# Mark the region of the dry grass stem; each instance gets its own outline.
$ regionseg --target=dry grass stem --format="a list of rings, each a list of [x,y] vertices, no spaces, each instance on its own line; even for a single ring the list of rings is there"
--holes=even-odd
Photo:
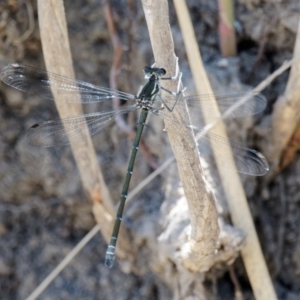
[[[234,8],[233,1],[231,0],[218,0],[219,10],[219,39],[222,56],[226,57],[231,56],[235,56],[236,54],[236,41],[234,23]]]
[[[217,246],[219,231],[216,206],[212,195],[207,189],[203,179],[199,156],[196,143],[191,130],[187,128],[180,128],[180,134],[178,134],[178,128],[166,122],[166,129],[174,152],[188,205],[191,222],[191,239],[186,245],[182,246],[181,255],[182,262],[186,268],[195,271],[206,271],[213,265],[215,250]],[[166,77],[173,76],[176,72],[176,68],[177,60],[174,51],[174,44],[172,39],[168,17],[169,14],[167,1],[152,0],[154,1],[143,1],[143,5],[156,65],[167,70]],[[175,108],[171,115],[180,120],[184,120],[189,124],[189,116],[187,111]],[[163,86],[169,90],[176,91],[180,77],[173,81],[164,81]]]
[[[278,171],[289,163],[292,159],[295,153],[294,149],[299,147],[300,143],[298,139],[299,133],[296,131],[299,131],[300,103],[300,62],[299,58],[300,48],[300,18],[299,20],[298,27],[294,50],[294,62],[292,66],[286,89],[284,95],[278,99],[274,107],[272,118],[272,137],[269,157],[271,161],[273,169],[273,173]]]
[[[47,70],[70,78],[74,78],[74,73],[70,48],[67,30],[63,1],[40,0],[38,3],[38,10],[40,30],[42,44],[44,57]],[[112,230],[115,212],[113,204],[103,178],[92,142],[91,138],[87,133],[83,138],[75,142],[70,138],[72,151],[78,168],[83,186],[88,196],[94,202],[94,211],[95,217],[100,225],[102,234],[108,240]],[[72,105],[56,101],[56,106],[61,118],[79,115],[83,113],[81,105]],[[119,254],[125,257],[125,253],[120,249],[125,249],[130,250],[125,229],[123,229],[119,243]],[[54,97],[58,97],[54,90],[53,92]]]
[[[218,167],[224,190],[227,196],[230,213],[234,225],[246,232],[247,236],[247,244],[242,250],[242,255],[252,288],[256,298],[264,300],[277,299],[276,295],[260,246],[250,211],[244,191],[237,172],[230,172]],[[182,33],[196,88],[199,94],[211,94],[212,90],[208,81],[199,51],[192,24],[188,12],[186,4],[184,0],[174,0],[175,5]],[[226,132],[223,124],[220,122],[211,130],[217,134],[226,137]],[[217,165],[219,166],[218,158],[215,157]],[[216,110],[218,109],[216,104]]]

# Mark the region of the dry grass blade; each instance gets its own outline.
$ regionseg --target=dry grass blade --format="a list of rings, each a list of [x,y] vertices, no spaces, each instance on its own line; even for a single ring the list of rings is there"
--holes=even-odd
[[[63,75],[70,78],[74,78],[74,74],[72,60],[68,38],[63,2],[59,1],[54,2],[50,1],[38,1],[38,7],[39,19],[41,38],[46,66],[48,71]],[[113,210],[107,189],[104,184],[104,180],[101,180],[103,186],[99,187],[99,181],[102,177],[97,161],[91,139],[87,138],[82,144],[71,145],[72,149],[81,177],[82,182],[85,190],[88,195],[93,202],[99,202],[104,203],[111,213]],[[68,105],[64,103],[56,102],[56,105],[61,118],[65,118],[71,116],[84,114],[80,105]],[[52,90],[54,97],[59,97],[54,90]]]
[[[195,140],[192,131],[188,128],[180,127],[180,134],[178,134],[178,128],[166,121],[166,128],[178,166],[180,176],[183,186],[188,205],[191,224],[191,239],[182,251],[181,258],[185,267],[191,270],[198,271],[206,271],[214,264],[214,256],[219,233],[219,229],[216,206],[212,194],[208,191],[204,181],[202,171],[200,167],[200,159]],[[167,77],[174,76],[178,64],[174,51],[174,45],[170,29],[168,16],[169,14],[167,1],[155,0],[150,1],[143,1],[143,6],[145,14],[156,65],[167,70]],[[171,114],[179,120],[184,120],[189,123],[189,117],[188,112],[181,107],[177,106]],[[176,91],[180,77],[175,80],[164,81],[163,87],[171,91]]]
[[[98,224],[93,227],[93,228],[72,250],[61,262],[42,282],[26,299],[27,300],[35,300],[53,281],[63,270],[74,258],[85,246],[98,232],[99,232],[100,228]]]
[[[74,78],[74,73],[65,17],[63,1],[58,1],[42,0],[38,2],[38,12],[41,38],[46,66],[47,70],[70,78]],[[72,150],[80,175],[83,186],[89,198],[93,201],[95,217],[100,225],[102,234],[108,240],[110,236],[112,228],[113,217],[115,210],[101,172],[93,145],[90,136],[86,135],[83,139],[76,141],[76,143],[71,143]],[[56,104],[60,117],[65,118],[71,116],[83,114],[81,105],[69,105],[57,101]],[[123,228],[119,243],[120,254],[126,255],[121,250],[122,248],[130,251],[126,232]],[[58,96],[52,88],[54,98]]]
[[[284,95],[278,99],[274,107],[274,111],[272,117],[272,138],[270,151],[271,153],[270,158],[274,171],[279,171],[278,168],[284,168],[292,159],[295,152],[292,148],[299,148],[300,144],[297,131],[299,131],[300,103],[300,62],[299,58],[300,48],[300,18],[299,20],[298,27],[294,50],[294,59],[297,59],[292,66],[287,86]]]
[[[17,43],[21,43],[25,41],[33,32],[35,27],[34,18],[33,8],[31,2],[27,0],[24,1],[24,2],[26,6],[28,14],[28,19],[29,27],[27,31],[17,40]]]
[[[226,57],[231,56],[235,56],[236,54],[236,41],[234,25],[234,8],[233,1],[231,0],[218,0],[219,10],[219,39],[221,51],[223,56]]]

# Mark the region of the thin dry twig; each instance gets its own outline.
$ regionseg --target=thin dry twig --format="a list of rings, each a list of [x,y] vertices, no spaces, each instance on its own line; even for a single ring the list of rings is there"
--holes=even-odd
[[[271,74],[265,79],[256,87],[247,93],[246,93],[244,97],[243,97],[223,113],[220,117],[215,119],[216,120],[206,125],[197,136],[197,140],[199,140],[207,131],[212,129],[219,122],[231,116],[234,111],[240,106],[244,104],[249,100],[250,95],[257,94],[264,90],[267,86],[271,84],[271,82],[292,66],[293,64],[299,60],[299,58],[295,58],[297,59],[292,59],[288,61],[283,62],[282,66],[275,71]]]
[[[128,76],[128,80],[130,88],[132,88],[132,67],[134,64],[136,51],[135,46],[135,40],[136,38],[135,33],[136,21],[135,23],[136,18],[135,11],[134,12],[135,4],[135,0],[127,0],[127,7],[128,25],[127,30],[128,34],[127,45],[127,53],[126,53],[128,58],[127,60]]]
[[[283,178],[279,175],[279,187],[280,193],[279,191],[280,199],[280,216],[278,224],[278,236],[275,255],[274,261],[275,267],[274,275],[276,275],[280,273],[282,262],[282,255],[283,251],[285,234],[286,230],[286,217],[287,205],[286,192]]]
[[[117,77],[120,71],[121,64],[123,55],[123,48],[119,37],[115,28],[111,9],[110,4],[110,0],[105,0],[104,5],[104,11],[106,22],[107,23],[110,36],[114,52],[113,59],[113,63],[110,72],[109,82],[112,89],[117,90]],[[123,117],[118,114],[115,118],[117,124],[122,131],[129,135],[131,139],[135,137],[135,132],[126,123]],[[119,97],[112,100],[114,110],[115,109],[119,109],[120,105],[120,101]]]
[[[26,6],[28,14],[28,17],[29,27],[20,38],[15,42],[20,43],[21,43],[25,41],[33,32],[35,27],[34,19],[33,8],[31,2],[27,0],[24,0],[24,2]]]
[[[84,247],[99,231],[100,229],[99,225],[97,223],[89,232],[72,250],[60,263],[42,282],[25,300],[35,300],[53,281],[64,269],[75,257]]]
[[[271,28],[272,28],[273,25],[271,20],[271,24],[265,24],[265,26],[263,29],[259,43],[259,46],[257,55],[254,63],[252,69],[249,74],[245,81],[248,82],[252,79],[260,64],[264,56],[264,52],[266,44],[268,40],[268,36]]]
[[[248,82],[252,79],[264,56],[264,53],[265,47],[268,41],[269,36],[271,32],[272,28],[276,27],[276,23],[278,22],[278,17],[280,14],[280,8],[274,2],[274,9],[274,10],[266,10],[265,8],[264,11],[266,18],[260,35],[259,44],[257,55],[251,71],[245,81]],[[272,15],[269,15],[270,11],[272,12]],[[274,11],[276,12],[274,15]]]
[[[231,264],[228,268],[230,277],[232,282],[234,286],[235,292],[235,300],[244,300],[244,299],[241,286],[239,282],[234,269],[232,265]]]

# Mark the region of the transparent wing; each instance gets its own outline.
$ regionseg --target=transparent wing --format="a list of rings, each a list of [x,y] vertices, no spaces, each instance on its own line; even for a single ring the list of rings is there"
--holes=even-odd
[[[199,107],[199,102],[201,103],[201,107],[203,106],[208,111],[209,115],[215,115],[214,108],[213,99],[215,99],[219,108],[220,113],[224,114],[226,110],[232,107],[239,101],[245,98],[246,101],[242,105],[237,107],[230,115],[232,117],[240,117],[252,115],[257,114],[261,112],[266,108],[267,102],[265,97],[261,94],[255,94],[250,92],[248,93],[240,93],[221,95],[209,95],[189,96],[185,98],[189,107],[193,109]]]
[[[93,135],[101,130],[101,129],[112,121],[116,115],[123,114],[136,109],[135,105],[121,109],[110,111],[88,114],[76,117],[68,118],[65,119],[48,121],[33,125],[27,132],[27,140],[30,145],[38,147],[46,147],[66,145],[73,141],[85,139],[88,134]]]
[[[192,128],[196,136],[198,134],[202,136],[198,141],[198,146],[201,157],[212,164],[216,164],[215,162],[214,155],[218,156],[218,160],[221,162],[221,166],[225,168],[231,168],[230,159],[233,156],[236,166],[238,172],[245,174],[256,176],[260,176],[266,174],[269,169],[268,163],[264,156],[257,151],[245,147],[237,142],[233,142],[225,138],[212,133],[208,131],[204,133],[198,128],[186,123],[181,123],[173,118],[172,115],[164,113],[163,110],[153,109],[152,113],[175,125],[180,133],[180,127],[184,126]],[[231,149],[231,153],[227,150],[229,145]],[[215,152],[211,151],[213,146]]]
[[[261,176],[267,173],[269,169],[268,163],[264,156],[260,152],[246,147],[236,142],[231,141],[223,137],[217,135],[210,132],[208,132],[201,137],[198,143],[198,147],[201,157],[212,164],[216,165],[214,155],[218,156],[218,161],[220,162],[222,167],[228,168],[232,167],[230,163],[231,159],[229,158],[233,157],[237,169],[239,173],[255,176]],[[229,145],[231,149],[231,153],[227,150]],[[201,132],[197,130],[194,130],[195,134]],[[215,154],[213,152],[212,148],[214,148]]]
[[[244,117],[257,114],[261,112],[266,108],[267,102],[266,98],[262,94],[258,94],[253,92],[249,92],[247,93],[236,93],[220,95],[202,95],[190,96],[184,97],[185,101],[179,100],[177,104],[180,107],[185,105],[185,102],[189,108],[193,124],[199,126],[204,125],[204,120],[202,112],[205,108],[207,118],[206,122],[211,122],[220,116],[216,113],[215,106],[216,102],[220,113],[223,114],[229,109],[236,105],[239,101],[243,101],[242,105],[235,108],[228,116],[228,118]],[[175,103],[175,96],[167,98],[163,98],[163,101],[166,102],[169,107],[173,107],[172,103]]]
[[[82,81],[72,79],[39,69],[34,67],[16,64],[12,64],[3,68],[0,73],[0,78],[3,82],[12,87],[21,91],[30,93],[32,95],[38,96],[50,100],[54,100],[50,87],[53,89],[58,96],[57,100],[61,102],[86,103],[90,103],[99,102],[118,97],[119,99],[126,100],[134,100],[136,96],[121,92],[112,90],[108,88],[99,87]]]

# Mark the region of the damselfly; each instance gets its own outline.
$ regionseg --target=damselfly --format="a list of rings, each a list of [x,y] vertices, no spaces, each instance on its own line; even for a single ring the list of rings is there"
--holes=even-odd
[[[133,101],[133,105],[127,105],[119,109],[98,112],[65,119],[48,121],[33,125],[27,133],[27,139],[30,145],[42,147],[65,145],[82,138],[87,133],[92,135],[98,132],[112,120],[117,114],[124,114],[137,109],[141,110],[134,142],[124,183],[111,239],[106,254],[105,263],[107,267],[112,267],[114,260],[117,240],[130,181],[139,144],[146,120],[149,112],[160,117],[177,126],[187,126],[193,129],[195,134],[200,133],[202,129],[190,124],[178,121],[164,111],[164,107],[171,112],[175,106],[180,108],[187,104],[194,116],[201,118],[201,109],[205,106],[205,110],[210,112],[209,116],[212,120],[219,117],[213,108],[213,98],[216,99],[221,113],[223,113],[241,98],[243,94],[189,96],[177,101],[182,96],[180,91],[172,92],[166,90],[161,84],[161,80],[169,80],[174,79],[165,77],[166,72],[163,68],[149,67],[144,68],[145,77],[147,81],[137,96],[103,87],[99,87],[85,82],[68,78],[32,67],[17,64],[13,64],[5,67],[0,74],[0,79],[8,85],[22,91],[50,100],[54,100],[51,89],[57,97],[56,101],[84,104],[107,101],[117,98],[121,100]],[[213,163],[215,154],[219,156],[224,167],[229,167],[230,155],[227,145],[230,145],[238,172],[255,176],[264,175],[268,170],[268,164],[265,158],[260,153],[207,131],[202,136],[199,142],[199,151],[202,158]],[[261,112],[266,107],[266,100],[261,94],[253,94],[245,103],[232,112],[231,117],[239,117],[251,115]],[[161,96],[161,90],[167,91],[169,96],[163,100]],[[210,143],[214,144],[214,155],[211,150]]]

